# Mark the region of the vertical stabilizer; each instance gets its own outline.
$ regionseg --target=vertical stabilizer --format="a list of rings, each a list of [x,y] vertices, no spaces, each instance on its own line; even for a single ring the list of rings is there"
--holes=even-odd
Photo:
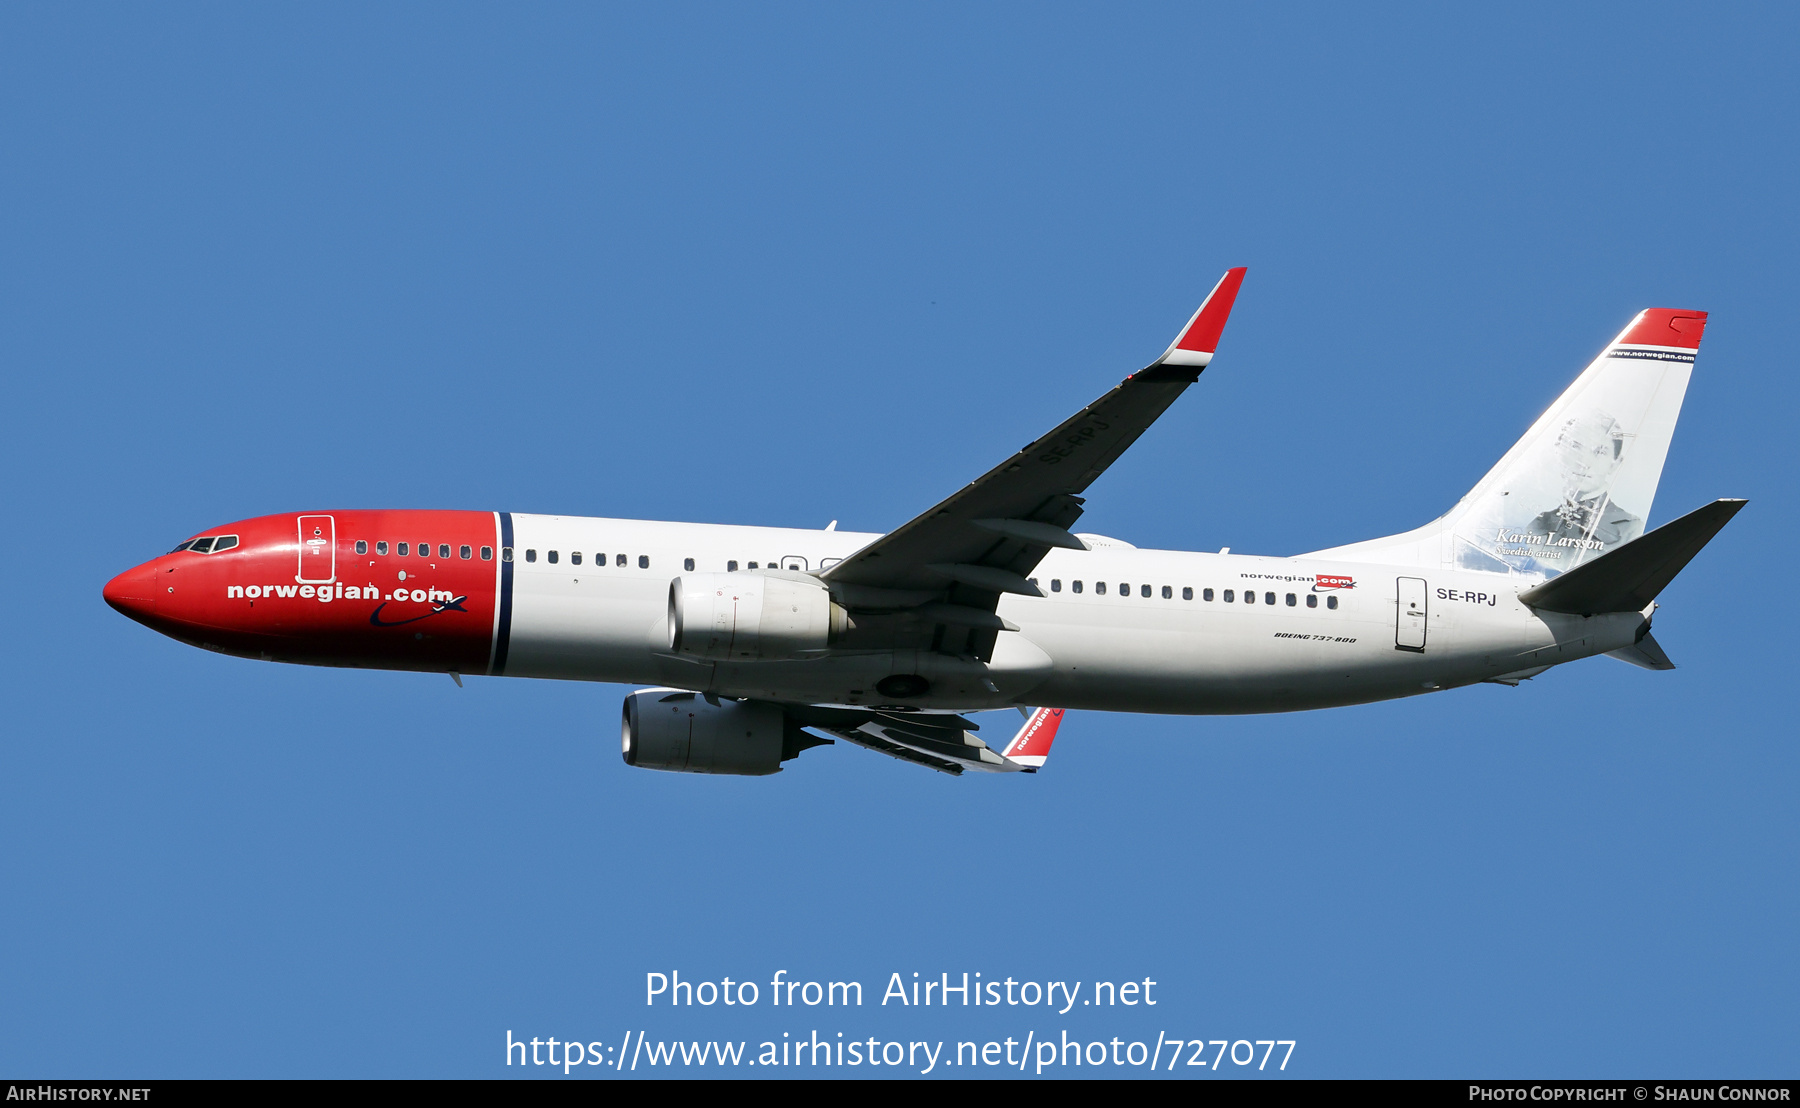
[[[1644,530],[1707,318],[1705,312],[1650,308],[1639,314],[1465,497],[1442,518],[1415,531],[1316,553],[1341,559],[1556,576],[1639,536]]]

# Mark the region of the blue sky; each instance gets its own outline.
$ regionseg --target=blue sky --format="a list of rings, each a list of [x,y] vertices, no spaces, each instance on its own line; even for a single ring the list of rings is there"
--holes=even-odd
[[[1796,1068],[1800,849],[1789,611],[1796,512],[1791,337],[1796,297],[1796,16],[1780,5],[1256,10],[1235,6],[10,6],[0,16],[0,293],[10,573],[0,789],[0,1072],[55,1076],[505,1076],[504,1033],[590,1040],[807,1036],[1295,1039],[1299,1076],[1791,1076]],[[811,751],[774,779],[712,779],[629,770],[615,753],[619,687],[320,670],[219,658],[156,636],[101,603],[104,580],[210,525],[270,512],[337,507],[449,507],[883,530],[905,521],[1154,357],[1226,266],[1250,271],[1214,367],[1092,490],[1083,527],[1147,546],[1287,554],[1410,528],[1448,508],[1640,307],[1713,312],[1651,522],[1733,495],[1752,503],[1665,593],[1656,633],[1681,669],[1658,675],[1595,658],[1511,689],[1487,686],[1363,708],[1247,719],[1071,714],[1045,774],[953,781],[842,746]],[[891,972],[1160,982],[1155,1010],[916,1012],[873,1002]],[[646,972],[862,981],[871,1002],[851,1012],[644,1008]]]

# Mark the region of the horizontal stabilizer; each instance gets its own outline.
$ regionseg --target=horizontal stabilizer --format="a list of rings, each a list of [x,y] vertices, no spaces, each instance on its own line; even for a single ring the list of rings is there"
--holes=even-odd
[[[1607,656],[1647,669],[1662,671],[1676,668],[1651,634],[1646,631],[1642,638],[1632,646],[1607,652]]]
[[[1642,611],[1747,502],[1741,499],[1721,499],[1679,518],[1519,595],[1520,600],[1535,609],[1578,615]]]

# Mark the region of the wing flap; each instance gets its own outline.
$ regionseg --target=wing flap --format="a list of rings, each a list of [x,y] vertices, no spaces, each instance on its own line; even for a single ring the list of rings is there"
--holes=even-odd
[[[825,706],[789,706],[784,709],[797,724],[884,754],[953,775],[973,769],[988,772],[1010,772],[1029,768],[994,751],[975,735],[978,725],[961,716],[910,713]]]
[[[818,726],[817,728],[845,741],[899,760],[922,766],[953,776],[960,776],[964,771],[962,766],[948,759],[933,757],[911,748],[862,731],[856,728]]]

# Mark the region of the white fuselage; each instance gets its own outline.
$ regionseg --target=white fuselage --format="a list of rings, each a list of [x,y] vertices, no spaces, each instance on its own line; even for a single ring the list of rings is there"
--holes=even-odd
[[[1537,577],[1312,559],[1146,550],[1094,541],[1092,550],[1051,550],[1032,575],[1045,597],[1003,596],[998,613],[1020,630],[1002,633],[989,663],[917,651],[838,653],[801,661],[707,662],[674,655],[669,650],[669,582],[685,573],[779,567],[817,573],[881,536],[862,533],[515,514],[513,603],[506,675],[675,686],[733,697],[824,704],[870,705],[884,702],[874,683],[893,673],[917,673],[931,679],[931,693],[912,703],[924,709],[966,711],[1026,704],[1086,709],[1181,714],[1218,714],[1284,711],[1376,701],[1515,675],[1632,645],[1646,617],[1638,613],[1583,617],[1534,612],[1516,599]]]

